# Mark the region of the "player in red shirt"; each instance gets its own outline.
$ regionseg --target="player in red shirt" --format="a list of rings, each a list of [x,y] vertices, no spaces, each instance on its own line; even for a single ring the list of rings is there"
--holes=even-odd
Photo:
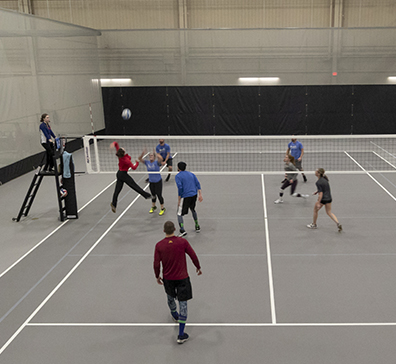
[[[201,275],[202,273],[199,261],[197,256],[193,249],[186,239],[173,235],[176,229],[173,222],[167,221],[164,225],[165,238],[156,244],[154,256],[154,270],[158,285],[164,285],[168,300],[168,305],[171,311],[172,318],[175,322],[179,322],[179,334],[177,340],[178,344],[182,344],[190,338],[188,334],[184,332],[187,316],[187,301],[192,298],[192,289],[190,280],[187,269],[186,254],[188,254],[196,268],[197,275]],[[177,311],[177,308],[175,298],[179,301],[180,315]],[[163,278],[160,277],[160,272],[162,262],[162,270]]]
[[[131,161],[131,157],[126,153],[124,148],[120,148],[117,142],[114,142],[109,146],[116,149],[116,155],[119,160],[119,170],[117,173],[117,180],[113,197],[111,204],[111,209],[115,214],[117,204],[118,196],[121,191],[123,187],[124,183],[147,199],[151,198],[151,194],[143,190],[133,179],[128,173],[129,168],[132,168],[134,171],[139,166],[139,162],[136,160],[134,165]]]

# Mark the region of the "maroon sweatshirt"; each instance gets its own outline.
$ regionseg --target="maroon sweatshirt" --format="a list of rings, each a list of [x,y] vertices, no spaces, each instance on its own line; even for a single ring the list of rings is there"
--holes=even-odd
[[[200,270],[200,264],[197,256],[193,249],[186,239],[179,237],[174,236],[170,237],[167,237],[156,244],[154,256],[154,269],[156,278],[160,277],[160,264],[162,261],[163,273],[163,279],[172,280],[180,280],[188,277],[187,264],[185,254],[188,254],[196,268]]]

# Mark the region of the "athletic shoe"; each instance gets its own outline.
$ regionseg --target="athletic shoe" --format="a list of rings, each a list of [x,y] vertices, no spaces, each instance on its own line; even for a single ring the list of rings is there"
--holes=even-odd
[[[309,195],[301,194],[301,197],[304,198],[308,198],[311,196]]]
[[[338,232],[341,232],[343,230],[342,225],[338,223],[337,225],[338,229]]]
[[[195,232],[198,233],[201,231],[200,227],[201,226],[197,225],[195,227]]]
[[[159,212],[160,217],[161,216],[165,213],[166,209],[164,208],[160,210],[162,211]]]
[[[317,229],[317,225],[312,223],[308,225],[307,224],[307,228],[312,229]]]
[[[277,204],[283,203],[283,199],[280,199],[280,198],[276,200],[275,199],[274,203]]]
[[[149,213],[152,214],[157,208],[158,207],[154,206],[150,209]]]
[[[303,178],[304,182],[307,182],[307,179],[305,175],[303,175]]]
[[[116,213],[116,208],[112,203],[110,204],[112,212],[115,213]]]
[[[171,175],[169,173],[165,180],[165,182],[168,182],[170,178]]]
[[[182,344],[188,340],[189,339],[189,335],[186,333],[184,333],[184,334],[180,336],[181,335],[178,335],[177,342],[178,344]]]
[[[187,235],[187,232],[184,230],[180,230],[180,232],[178,236],[179,237],[183,237]]]

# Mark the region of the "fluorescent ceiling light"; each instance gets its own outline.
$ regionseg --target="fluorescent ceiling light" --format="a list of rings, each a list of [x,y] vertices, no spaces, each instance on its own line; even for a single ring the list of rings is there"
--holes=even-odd
[[[130,78],[115,78],[107,79],[103,78],[99,80],[101,81],[101,84],[103,86],[113,86],[128,85],[132,85],[132,79]]]
[[[241,77],[237,80],[241,83],[246,84],[266,84],[275,83],[279,82],[280,78],[278,77]]]

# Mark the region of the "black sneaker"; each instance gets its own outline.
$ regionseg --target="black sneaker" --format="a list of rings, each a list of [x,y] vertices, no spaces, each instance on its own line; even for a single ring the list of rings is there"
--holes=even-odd
[[[304,182],[307,182],[307,179],[305,175],[303,175],[303,178]]]
[[[342,225],[338,223],[337,225],[338,231],[339,232],[341,232],[343,230]]]
[[[186,333],[184,333],[184,334],[180,336],[181,335],[178,335],[177,342],[178,344],[182,344],[188,340],[189,339],[189,335]]]
[[[112,203],[110,204],[112,212],[115,213],[116,213],[116,208]]]
[[[170,178],[171,175],[169,173],[165,180],[165,182],[168,182]]]
[[[180,230],[180,232],[178,236],[179,237],[183,237],[187,235],[187,232],[184,230]]]
[[[199,225],[196,225],[195,228],[195,232],[197,233],[201,232],[199,231],[201,230]]]

